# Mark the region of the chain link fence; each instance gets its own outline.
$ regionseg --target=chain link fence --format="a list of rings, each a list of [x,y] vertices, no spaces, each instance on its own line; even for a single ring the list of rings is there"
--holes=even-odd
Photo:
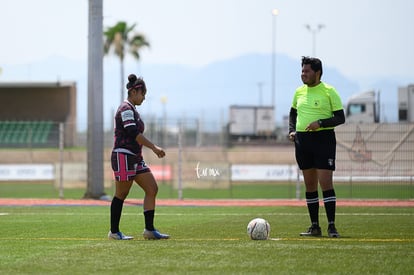
[[[206,189],[224,189],[230,192],[239,186],[286,186],[288,197],[295,198],[303,197],[303,187],[301,174],[296,165],[293,145],[286,138],[285,128],[276,129],[277,137],[271,139],[264,137],[250,141],[243,138],[229,143],[228,126],[215,123],[209,123],[196,119],[188,119],[164,120],[150,117],[146,122],[146,136],[155,143],[165,148],[167,152],[167,157],[159,160],[149,150],[144,149],[144,157],[160,184],[171,186],[174,190],[187,189],[201,190]],[[390,188],[399,193],[398,198],[414,199],[414,124],[346,124],[336,128],[337,145],[337,170],[334,174],[335,181],[349,197],[358,197],[357,193],[368,187],[371,193],[370,197],[386,198]],[[26,164],[23,180],[30,181],[39,168],[39,164],[47,165],[45,175],[48,181],[52,178],[57,186],[62,178],[64,188],[85,187],[87,179],[87,154],[86,150],[87,130],[69,134],[75,137],[73,146],[59,150],[59,146],[68,133],[60,133],[73,128],[63,125],[60,129],[58,123],[48,122],[9,122],[0,122],[0,181],[18,180],[19,168]],[[113,182],[109,159],[113,138],[113,130],[104,130],[104,172],[105,186],[111,186]],[[17,172],[16,179],[10,176]],[[26,169],[32,165],[33,171]]]

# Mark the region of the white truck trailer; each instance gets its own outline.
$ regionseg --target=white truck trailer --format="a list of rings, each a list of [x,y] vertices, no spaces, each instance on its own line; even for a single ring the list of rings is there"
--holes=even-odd
[[[351,96],[348,101],[346,107],[346,122],[353,123],[375,123],[380,122],[380,92],[368,91]],[[410,123],[414,122],[414,84],[410,84],[410,85],[398,88],[398,122],[404,123],[405,122]]]
[[[230,106],[229,121],[229,130],[230,140],[235,141],[246,141],[262,139],[266,139],[274,137],[275,133],[275,129],[274,106],[257,106],[235,105]]]
[[[353,123],[375,123],[379,122],[380,115],[379,104],[379,97],[380,93],[373,91],[369,91],[357,94],[350,97],[347,103],[346,108],[346,122]]]
[[[414,122],[414,84],[412,84],[405,87],[399,87],[398,90],[398,121],[401,122]]]

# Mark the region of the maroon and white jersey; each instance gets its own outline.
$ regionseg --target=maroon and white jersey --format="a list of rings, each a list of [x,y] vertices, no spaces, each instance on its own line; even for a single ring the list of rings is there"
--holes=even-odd
[[[129,101],[125,100],[119,107],[116,113],[115,117],[114,142],[114,146],[113,151],[117,152],[121,152],[138,155],[142,157],[142,146],[136,140],[137,135],[144,132],[144,123],[141,119],[139,114],[134,106]]]

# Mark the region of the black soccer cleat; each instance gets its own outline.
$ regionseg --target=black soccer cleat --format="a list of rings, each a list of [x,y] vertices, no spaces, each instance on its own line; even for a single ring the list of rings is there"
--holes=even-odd
[[[328,235],[329,237],[334,238],[339,238],[340,236],[335,227],[336,226],[332,224],[328,226],[328,231],[327,229]]]
[[[300,233],[300,236],[305,236],[318,237],[322,236],[321,230],[320,226],[316,225],[313,225],[309,227],[307,232],[304,232]]]

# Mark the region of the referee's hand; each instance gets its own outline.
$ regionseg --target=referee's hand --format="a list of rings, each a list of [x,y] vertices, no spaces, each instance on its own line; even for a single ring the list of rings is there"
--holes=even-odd
[[[293,132],[289,133],[288,137],[290,141],[294,142],[295,138],[295,136],[296,132]]]
[[[314,131],[320,128],[320,123],[319,125],[318,121],[315,121],[311,123],[304,129],[307,131]]]

